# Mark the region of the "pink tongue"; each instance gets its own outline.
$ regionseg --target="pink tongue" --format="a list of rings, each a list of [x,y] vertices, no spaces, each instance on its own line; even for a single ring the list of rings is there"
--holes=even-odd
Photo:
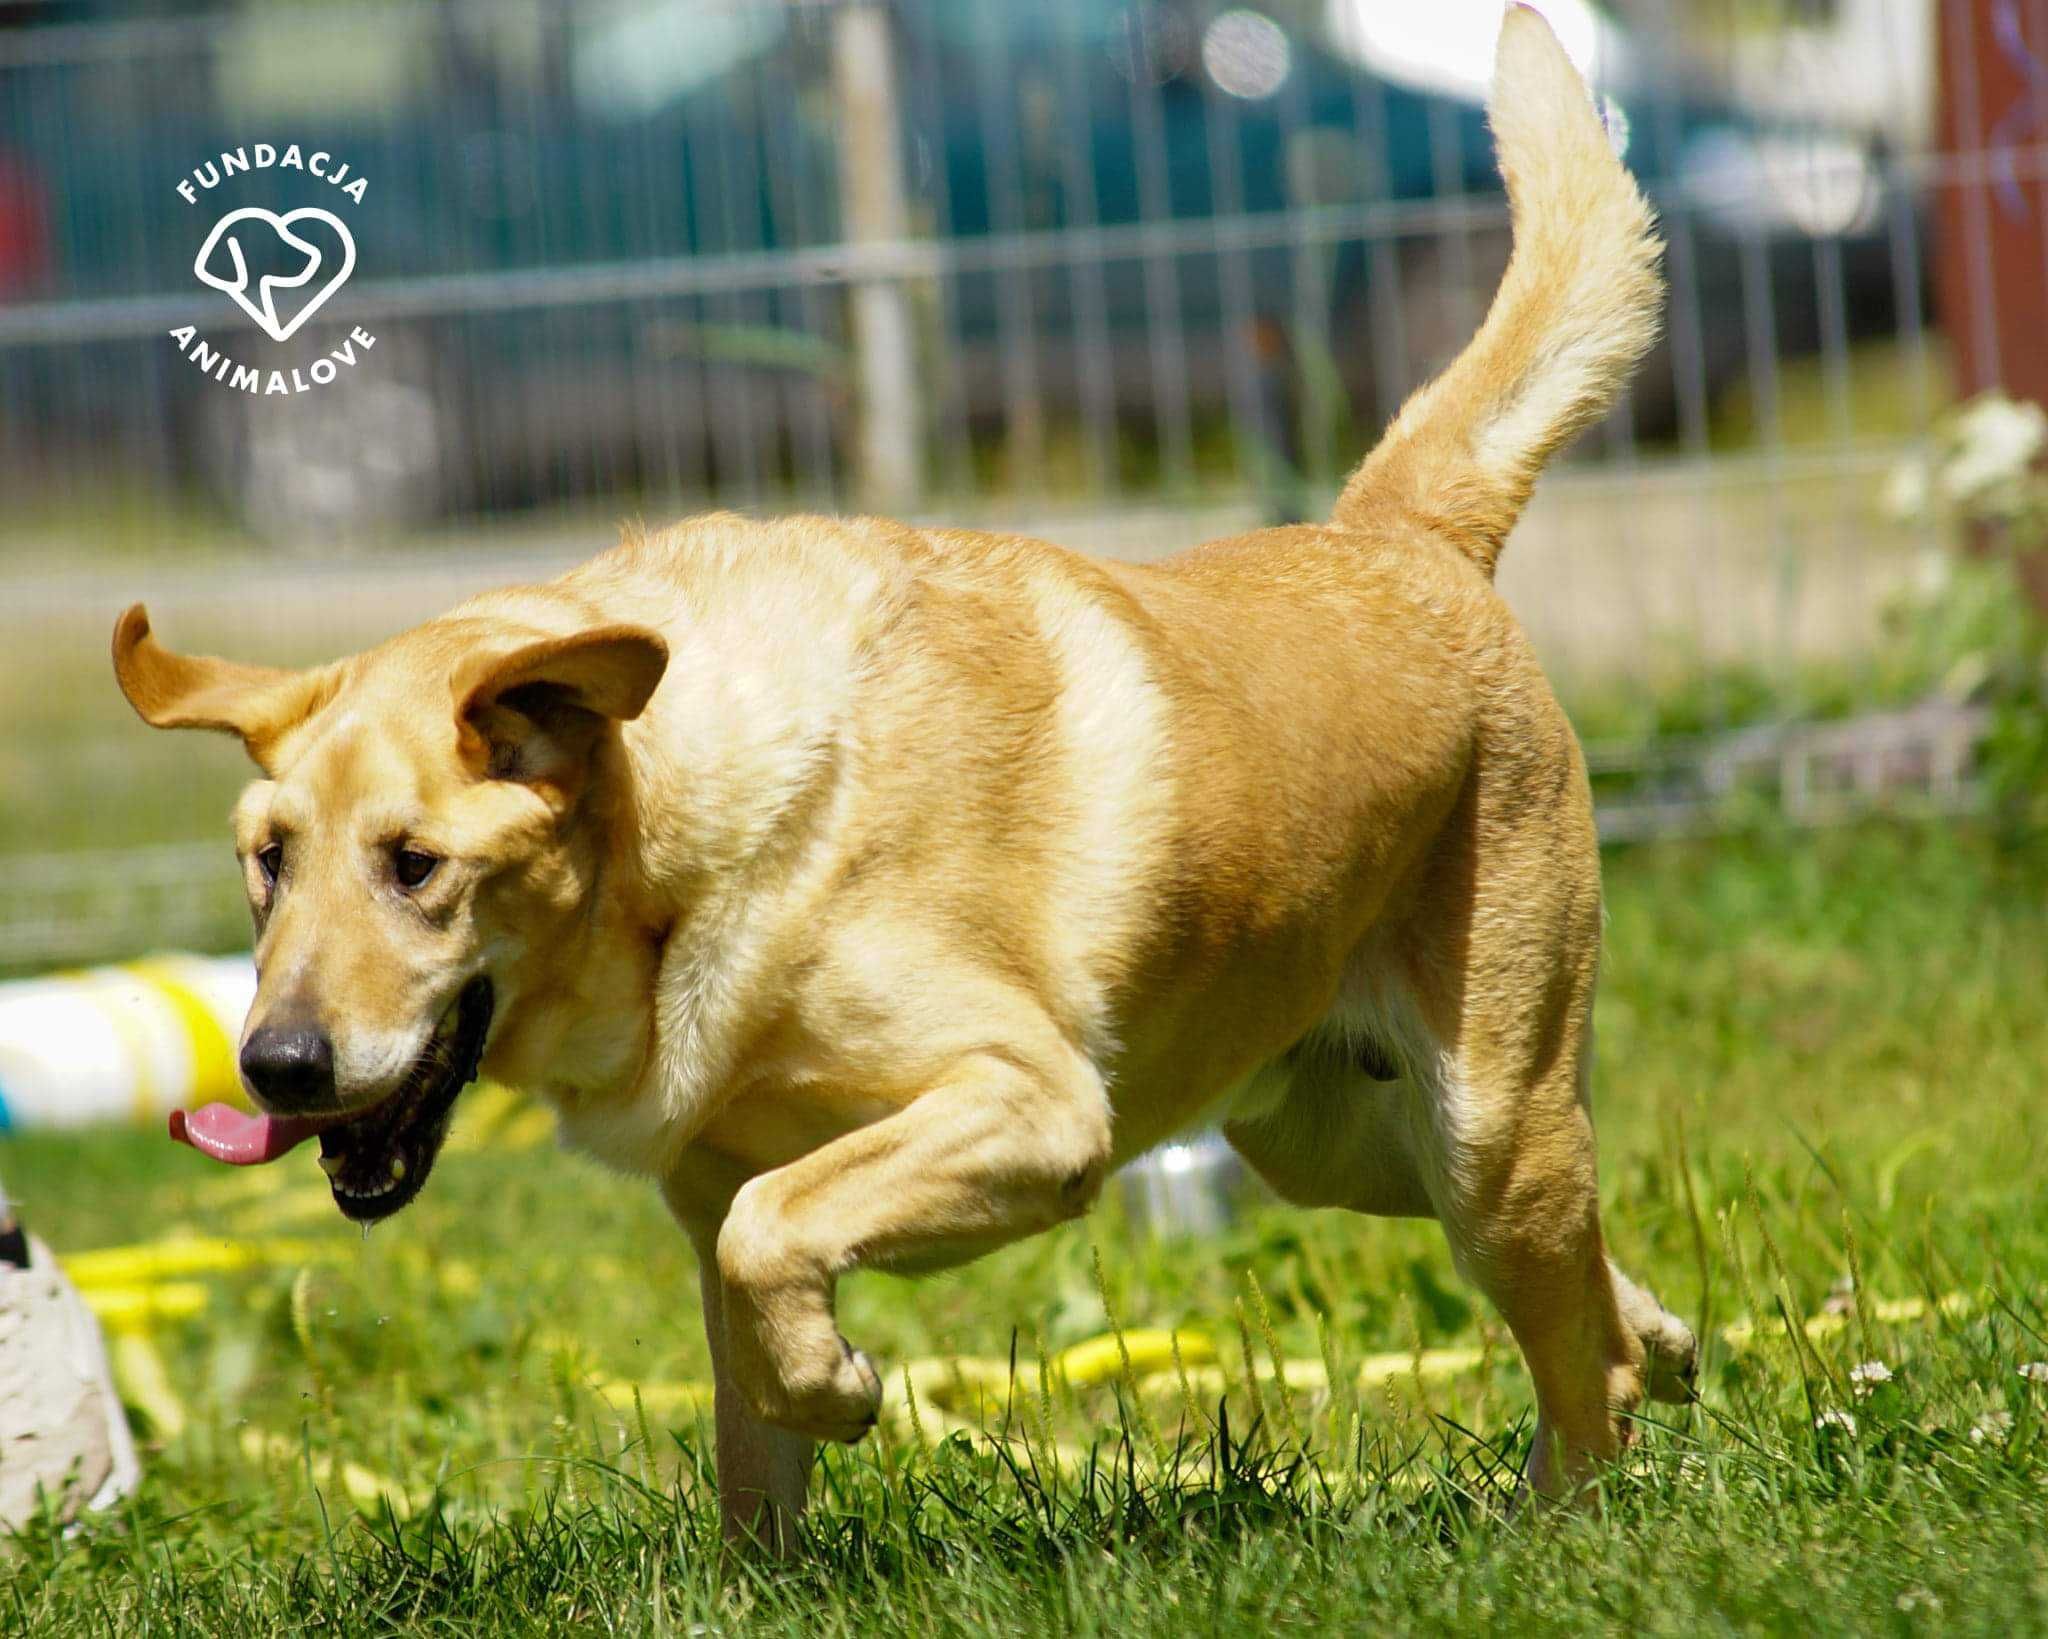
[[[192,1111],[174,1110],[169,1115],[169,1136],[225,1163],[242,1166],[273,1162],[330,1123],[330,1119],[247,1113],[224,1103],[213,1103]]]

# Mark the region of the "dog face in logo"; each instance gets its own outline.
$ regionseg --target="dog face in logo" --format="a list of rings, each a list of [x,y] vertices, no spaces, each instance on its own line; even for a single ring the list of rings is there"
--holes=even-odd
[[[282,343],[298,331],[351,276],[357,257],[352,235],[340,218],[322,208],[304,207],[281,215],[256,206],[230,211],[215,224],[194,261],[195,277],[227,295],[273,340]],[[332,255],[322,249],[319,234],[293,231],[295,223],[308,227],[316,221],[329,227],[339,244]],[[308,291],[303,304],[287,318],[280,312],[279,292]]]

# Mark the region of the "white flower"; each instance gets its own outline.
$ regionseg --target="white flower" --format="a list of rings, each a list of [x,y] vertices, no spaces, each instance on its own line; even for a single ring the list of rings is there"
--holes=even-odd
[[[1892,469],[1881,495],[1880,505],[1884,515],[1896,522],[1911,523],[1920,520],[1928,510],[1931,492],[1928,467],[1925,461],[1917,457],[1900,463]]]
[[[1879,1385],[1891,1381],[1894,1374],[1886,1364],[1878,1360],[1869,1360],[1854,1366],[1847,1375],[1859,1394],[1867,1393]]]
[[[2014,1425],[2014,1419],[2010,1413],[2001,1408],[1987,1412],[1976,1420],[1970,1431],[1969,1438],[1973,1444],[2002,1443],[2010,1434]]]
[[[1937,598],[1945,591],[1954,579],[1954,559],[1950,550],[1934,547],[1924,549],[1915,556],[1911,577],[1913,589],[1923,600],[1931,601]]]
[[[1966,504],[2022,477],[2048,443],[2048,416],[2037,403],[2017,403],[1994,393],[1973,400],[1951,423],[1958,443],[1942,469],[1940,482],[1943,493],[1954,502]]]
[[[2034,1383],[2048,1385],[2048,1361],[2032,1361],[2020,1365],[2017,1372],[2024,1379]]]
[[[1838,1430],[1852,1437],[1857,1431],[1857,1422],[1853,1415],[1846,1411],[1830,1408],[1819,1413],[1814,1419],[1814,1427],[1818,1430]]]

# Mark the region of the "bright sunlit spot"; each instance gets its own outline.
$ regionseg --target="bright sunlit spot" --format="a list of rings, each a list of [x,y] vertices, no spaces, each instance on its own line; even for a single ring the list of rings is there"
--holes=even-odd
[[[1481,99],[1490,81],[1496,41],[1505,9],[1504,0],[1329,0],[1328,17],[1330,35],[1337,48],[1388,79],[1425,89]],[[1535,8],[1548,20],[1568,54],[1590,80],[1614,70],[1611,29],[1587,0],[1542,0]]]
[[[1228,94],[1248,100],[1264,99],[1276,93],[1285,82],[1291,67],[1291,49],[1284,31],[1268,17],[1253,11],[1240,9],[1223,13],[1210,24],[1202,38],[1202,64],[1216,85]]]

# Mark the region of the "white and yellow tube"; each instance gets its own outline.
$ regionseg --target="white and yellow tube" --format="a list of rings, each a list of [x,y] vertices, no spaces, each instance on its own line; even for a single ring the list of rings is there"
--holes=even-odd
[[[127,1122],[145,1126],[162,1122],[169,1111],[219,1099],[241,1099],[235,1047],[255,988],[254,970],[248,956],[214,958],[176,954],[0,984],[0,1131]]]

